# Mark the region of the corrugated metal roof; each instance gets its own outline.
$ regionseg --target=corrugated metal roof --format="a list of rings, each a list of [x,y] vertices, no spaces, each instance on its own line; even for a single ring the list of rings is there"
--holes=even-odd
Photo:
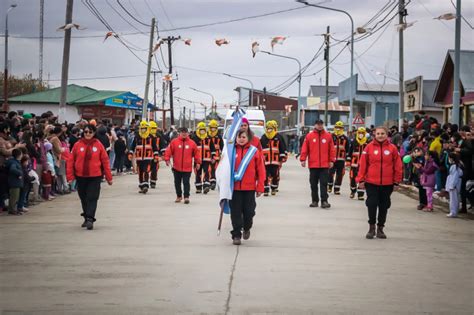
[[[334,111],[345,112],[349,112],[349,106],[340,105],[339,102],[335,101],[330,101],[328,104],[328,111]],[[323,103],[313,104],[315,105],[310,105],[305,109],[310,110],[317,110],[324,111],[325,109],[325,104],[323,101]]]
[[[106,99],[113,97],[119,96],[128,92],[124,91],[109,91],[105,90],[103,91],[97,91],[96,93],[86,96],[83,98],[74,101],[72,104],[87,104],[100,102]]]
[[[398,93],[399,91],[399,86],[395,84],[383,84],[385,85],[379,84],[374,84],[358,83],[358,85],[357,90],[361,92],[389,92]]]
[[[441,109],[441,106],[435,103],[433,99],[434,94],[437,86],[438,80],[423,80],[423,86],[422,105],[425,107],[440,107]]]
[[[474,92],[474,51],[462,50],[460,52],[460,80],[465,92]],[[454,64],[455,50],[449,50],[449,54]]]
[[[311,87],[310,85],[309,95],[307,96],[314,97],[324,97],[325,99],[326,93],[326,89],[325,85],[312,85]],[[329,97],[330,99],[336,97],[337,97],[339,88],[339,86],[330,86],[328,87],[329,93]]]

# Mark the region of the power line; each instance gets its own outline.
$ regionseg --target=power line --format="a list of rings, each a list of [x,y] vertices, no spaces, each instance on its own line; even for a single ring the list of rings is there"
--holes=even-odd
[[[142,77],[146,75],[147,74],[135,74],[131,75],[127,75],[109,76],[94,77],[74,78],[68,78],[68,80],[73,81],[82,81],[93,80],[112,79],[126,78],[137,77]],[[61,81],[61,79],[50,79],[47,81]]]
[[[466,18],[462,15],[461,16],[461,17],[465,22],[471,29],[474,29],[474,28]],[[453,0],[450,0],[451,3],[455,9],[457,9],[455,4],[454,4]]]
[[[120,1],[121,0],[116,0],[116,1],[123,10],[134,20],[138,23],[144,26],[150,27],[152,25],[144,23],[139,20],[133,16],[134,15],[130,13]]]

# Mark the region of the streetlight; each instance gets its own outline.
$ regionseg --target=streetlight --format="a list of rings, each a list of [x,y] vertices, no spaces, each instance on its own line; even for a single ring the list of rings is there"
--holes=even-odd
[[[8,111],[9,110],[8,103],[8,36],[9,38],[8,31],[8,15],[10,11],[17,7],[17,4],[11,4],[9,8],[6,13],[5,40],[5,46],[4,77],[4,102],[3,107],[4,111]]]
[[[297,62],[298,64],[299,69],[298,76],[298,89],[297,116],[297,135],[300,136],[301,134],[300,120],[301,102],[301,65],[300,61],[296,58],[282,55],[276,54],[266,51],[261,51],[259,52],[265,53],[269,55],[293,60]]]
[[[211,107],[211,113],[213,112],[215,103],[215,99],[213,95],[210,93],[200,90],[196,89],[196,88],[191,87],[189,88],[197,92],[205,94],[211,96],[212,100]],[[205,119],[206,121],[206,116]]]
[[[224,75],[233,78],[243,80],[249,82],[251,86],[250,100],[249,105],[251,107],[253,107],[253,96],[254,86],[252,82],[252,81],[249,80],[241,77],[239,77],[225,73],[222,74]]]
[[[311,4],[304,0],[297,0],[295,1],[309,6],[310,6],[319,8],[338,12],[346,14],[349,18],[351,22],[351,59],[350,68],[351,66],[350,73],[350,102],[349,123],[349,130],[352,130],[353,110],[353,75],[354,53],[354,22],[352,16],[346,11],[329,7],[319,5],[315,4]]]

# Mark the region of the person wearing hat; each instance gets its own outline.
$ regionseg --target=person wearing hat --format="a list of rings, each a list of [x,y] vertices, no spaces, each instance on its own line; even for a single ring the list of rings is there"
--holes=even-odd
[[[280,178],[280,170],[282,163],[286,162],[287,158],[287,150],[285,142],[282,136],[278,132],[278,125],[275,120],[271,120],[266,123],[265,133],[260,140],[266,171],[266,176],[264,192],[264,196],[268,196],[270,191],[272,195],[275,195],[278,189]]]
[[[156,158],[159,154],[158,149],[155,142],[150,135],[149,123],[144,120],[140,122],[139,129],[139,136],[134,138],[133,142],[131,146],[130,152],[133,156],[137,162],[138,169],[139,175],[139,183],[140,193],[146,194],[149,188],[150,173],[150,169],[151,161]]]
[[[364,190],[359,188],[358,188],[356,180],[360,164],[360,159],[368,143],[370,142],[367,137],[367,133],[365,127],[359,127],[356,132],[355,138],[351,140],[348,154],[347,155],[347,161],[350,165],[350,187],[351,191],[350,198],[354,199],[357,192],[358,200],[364,200]]]
[[[190,204],[190,179],[193,168],[193,159],[194,161],[196,170],[199,170],[201,166],[201,160],[200,151],[195,142],[190,139],[188,130],[185,126],[178,129],[179,136],[172,140],[165,152],[164,158],[167,166],[171,166],[171,158],[172,160],[172,172],[173,170],[175,188],[177,196],[175,202],[180,203],[183,199],[183,192],[182,185],[184,188],[184,204]]]
[[[309,207],[318,207],[319,202],[321,199],[321,207],[327,210],[331,206],[328,202],[328,196],[327,187],[329,175],[329,169],[333,167],[336,157],[335,149],[332,137],[324,128],[324,124],[322,119],[316,120],[314,130],[306,135],[305,139],[302,145],[300,159],[302,167],[306,167],[306,160],[308,160],[308,166],[310,173],[310,180],[312,195],[312,202]],[[318,185],[320,190],[320,197],[318,193]]]
[[[150,131],[150,135],[155,145],[158,149],[160,155],[155,155],[153,160],[151,160],[151,170],[150,187],[155,190],[157,179],[157,175],[159,167],[159,162],[166,149],[166,142],[161,134],[158,134],[158,127],[155,121],[149,121]]]
[[[341,186],[345,172],[345,163],[349,149],[349,141],[348,137],[344,133],[344,123],[341,121],[336,122],[332,136],[335,148],[336,156],[336,160],[333,167],[330,169],[328,185],[328,193],[332,192],[334,186],[334,194],[339,195]]]
[[[223,150],[224,144],[222,137],[218,131],[219,123],[215,120],[211,120],[208,125],[208,133],[209,137],[214,145],[215,151],[213,162],[210,166],[210,189],[215,191],[216,185],[216,170],[219,163],[222,150]]]
[[[215,148],[213,142],[209,136],[207,130],[205,122],[198,123],[196,131],[191,138],[196,144],[200,152],[202,163],[202,167],[196,171],[195,183],[196,191],[198,194],[202,192],[206,195],[210,190],[210,166],[213,162],[215,154]]]

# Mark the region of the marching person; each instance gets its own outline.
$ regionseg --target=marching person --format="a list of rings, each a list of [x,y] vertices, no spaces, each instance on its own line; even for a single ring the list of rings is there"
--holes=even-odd
[[[133,156],[137,162],[139,177],[139,183],[140,193],[146,194],[150,186],[149,183],[150,179],[151,161],[159,158],[158,148],[156,145],[156,143],[150,135],[150,130],[149,125],[147,121],[144,120],[140,122],[139,129],[139,137],[135,136],[131,146],[130,153],[128,154],[133,154]]]
[[[388,238],[383,231],[385,224],[388,210],[391,205],[390,196],[394,189],[398,190],[398,185],[401,181],[403,172],[401,159],[396,146],[390,143],[388,139],[388,131],[386,127],[381,126],[376,128],[375,133],[375,139],[366,146],[359,163],[360,167],[356,181],[359,183],[359,189],[366,189],[367,195],[366,205],[368,209],[369,222],[369,230],[365,237],[372,240],[375,236],[382,239]],[[377,222],[377,232],[375,229]],[[377,208],[378,210],[378,218],[377,215]]]
[[[220,136],[218,130],[219,123],[215,120],[211,120],[208,125],[209,129],[208,133],[211,140],[215,148],[214,163],[211,163],[210,168],[211,168],[210,181],[210,186],[211,190],[215,190],[216,186],[216,170],[218,166],[223,148],[224,144],[221,134]]]
[[[150,121],[149,123],[150,131],[150,135],[154,144],[158,150],[158,155],[154,155],[154,157],[151,161],[150,170],[151,168],[150,181],[150,188],[155,189],[157,180],[157,175],[159,168],[159,164],[161,157],[164,153],[166,149],[166,142],[163,136],[158,133],[158,127],[155,121]]]
[[[280,178],[280,169],[282,165],[287,159],[287,152],[286,145],[282,136],[277,132],[278,125],[275,120],[271,120],[266,123],[266,128],[265,133],[260,140],[266,172],[264,196],[268,196],[271,189],[271,195],[275,195],[278,189]]]
[[[260,141],[260,138],[253,133],[250,128],[249,122],[247,118],[242,118],[241,123],[241,130],[243,131],[247,131],[249,134],[251,140],[251,145],[255,146],[260,152],[262,149]]]
[[[96,128],[93,124],[89,124],[84,127],[83,133],[83,137],[76,142],[72,150],[70,159],[67,164],[67,179],[70,184],[75,179],[77,182],[77,190],[80,198],[83,211],[81,215],[85,218],[82,226],[89,230],[93,230],[93,224],[96,220],[95,216],[101,187],[101,182],[104,175],[108,184],[112,186],[112,176],[110,168],[110,163],[107,152],[99,140],[95,138]]]
[[[314,130],[306,135],[305,139],[302,145],[300,159],[302,167],[306,167],[306,160],[308,160],[308,166],[310,173],[310,180],[312,195],[312,202],[309,207],[317,207],[320,200],[318,193],[318,185],[319,185],[321,196],[321,207],[327,209],[331,206],[328,202],[328,195],[327,188],[329,173],[329,168],[334,167],[335,157],[335,149],[331,134],[324,129],[324,124],[322,119],[316,120]]]
[[[207,194],[210,189],[210,165],[214,162],[215,148],[213,142],[209,136],[207,131],[205,122],[200,122],[197,126],[195,133],[191,138],[196,144],[200,152],[202,163],[201,168],[196,170],[195,184],[196,188],[196,193],[202,193]]]
[[[174,178],[175,188],[177,196],[176,203],[180,203],[183,199],[183,195],[182,184],[184,187],[184,204],[190,204],[190,179],[193,168],[193,158],[197,171],[201,166],[201,160],[200,151],[194,141],[190,139],[187,127],[182,127],[178,129],[179,135],[171,141],[167,149],[166,149],[164,158],[167,166],[171,165],[171,159],[173,159],[172,168]]]
[[[345,172],[345,166],[346,156],[349,149],[349,141],[348,137],[344,133],[344,125],[342,121],[336,122],[332,136],[336,154],[336,160],[333,167],[330,170],[328,185],[328,191],[329,193],[333,191],[333,185],[334,187],[334,194],[339,195],[341,186]],[[334,183],[334,175],[336,178]]]
[[[349,151],[347,156],[347,160],[350,165],[350,187],[351,191],[350,198],[354,199],[357,191],[358,200],[364,200],[364,196],[365,190],[358,188],[356,180],[358,173],[360,165],[360,159],[362,154],[369,142],[367,137],[367,133],[365,127],[359,127],[356,132],[355,138],[351,140],[350,145]]]
[[[248,131],[240,130],[237,135],[235,151],[234,188],[231,201],[230,200],[231,218],[233,229],[231,233],[234,245],[241,245],[241,238],[248,240],[250,236],[250,231],[253,225],[253,217],[255,216],[256,202],[256,197],[260,197],[264,190],[265,173],[265,169],[262,157],[260,151],[254,146],[250,144],[252,135]]]

